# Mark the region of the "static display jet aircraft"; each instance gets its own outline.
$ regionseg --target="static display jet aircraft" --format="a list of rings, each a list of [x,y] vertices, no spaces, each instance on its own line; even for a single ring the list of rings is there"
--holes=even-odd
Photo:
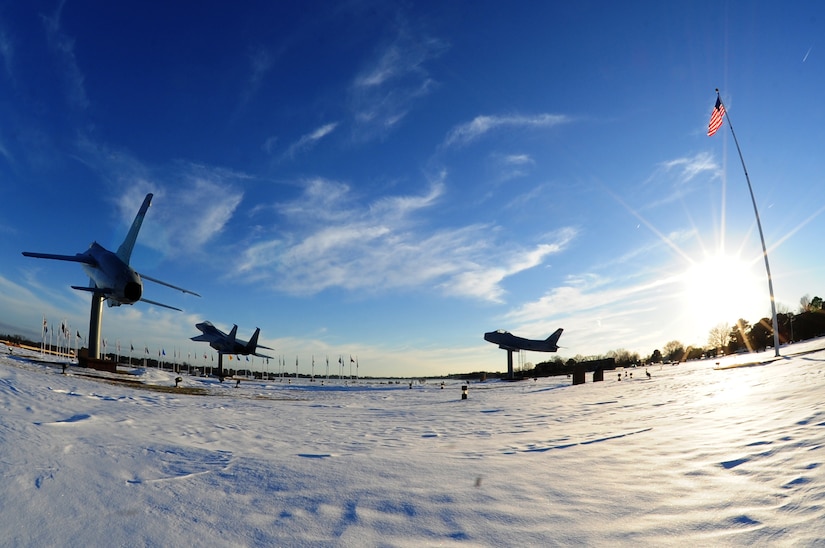
[[[229,334],[223,332],[217,328],[209,321],[205,321],[194,325],[203,334],[190,338],[194,341],[208,342],[211,347],[218,351],[219,354],[252,355],[265,358],[273,358],[256,352],[257,348],[272,350],[271,348],[261,345],[257,343],[260,331],[260,327],[256,329],[251,339],[247,342],[236,338],[238,325],[234,325]]]
[[[23,256],[81,263],[81,266],[90,278],[89,287],[71,286],[73,289],[92,292],[105,298],[109,306],[131,305],[138,301],[180,311],[178,308],[143,298],[143,286],[141,278],[187,293],[198,296],[198,294],[145,275],[141,275],[129,266],[131,254],[145,215],[150,205],[153,195],[148,193],[125,239],[115,254],[94,241],[86,252],[73,255],[64,255],[28,252],[23,252]]]
[[[557,343],[564,329],[560,328],[544,340],[532,340],[516,336],[507,331],[501,330],[485,333],[484,338],[487,341],[499,345],[500,348],[510,351],[516,351],[523,350],[543,352],[556,352],[559,348]]]

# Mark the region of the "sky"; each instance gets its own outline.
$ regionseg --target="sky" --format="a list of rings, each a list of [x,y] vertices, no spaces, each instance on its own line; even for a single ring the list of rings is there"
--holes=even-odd
[[[356,358],[361,375],[406,376],[506,370],[506,354],[483,340],[483,333],[501,328],[527,338],[544,338],[562,326],[560,357],[597,356],[622,348],[646,356],[674,340],[703,347],[713,326],[743,318],[752,323],[771,314],[766,270],[747,181],[727,122],[712,138],[705,134],[718,87],[743,154],[761,219],[778,310],[797,312],[800,298],[825,294],[819,236],[825,229],[825,157],[821,152],[825,120],[821,91],[825,82],[825,7],[815,2],[561,3],[317,1],[311,8],[267,2],[189,6],[146,2],[97,3],[38,1],[0,6],[0,195],[0,331],[39,338],[43,319],[53,327],[65,322],[86,337],[90,296],[69,287],[89,283],[79,265],[24,257],[20,252],[81,253],[94,241],[117,250],[145,194],[155,193],[130,262],[138,272],[198,292],[200,299],[146,281],[144,297],[184,309],[181,313],[142,303],[103,310],[103,334],[109,352],[117,345],[188,357],[211,351],[188,340],[203,319],[244,339],[260,326],[260,342],[286,363]],[[530,352],[519,359],[535,364],[552,356]]]
[[[758,366],[715,369],[714,360],[605,372],[604,381],[575,385],[565,376],[517,382],[470,382],[466,399],[461,398],[461,381],[389,384],[375,380],[354,383],[264,382],[219,383],[216,378],[183,376],[181,389],[173,388],[173,373],[152,368],[134,371],[127,383],[90,378],[87,370],[28,360],[18,347],[11,356],[0,342],[0,429],[3,457],[0,461],[0,530],[10,546],[402,546],[820,546],[825,536],[824,413],[821,398],[825,383],[823,340],[793,344],[775,361],[771,351],[745,357]],[[720,367],[730,366],[736,355],[720,359]]]

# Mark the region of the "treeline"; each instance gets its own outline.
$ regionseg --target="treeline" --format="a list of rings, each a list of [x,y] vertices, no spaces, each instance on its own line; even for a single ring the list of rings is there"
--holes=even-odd
[[[707,347],[695,347],[683,344],[679,341],[670,341],[661,349],[656,349],[647,358],[623,349],[609,352],[603,356],[578,356],[566,360],[557,356],[551,360],[537,364],[534,369],[529,367],[522,371],[522,375],[544,376],[547,371],[559,371],[568,372],[578,364],[601,359],[615,359],[615,367],[625,367],[655,363],[680,362],[732,354],[744,351],[753,352],[763,351],[773,346],[774,342],[772,322],[771,318],[762,318],[753,324],[741,318],[732,326],[726,323],[720,324],[710,330]],[[797,313],[786,311],[776,313],[780,345],[825,336],[825,300],[818,296],[811,298],[805,296],[800,299],[800,307]]]
[[[727,353],[735,353],[743,350],[754,351],[761,351],[773,346],[774,342],[772,322],[770,318],[763,318],[752,325],[744,319],[740,319],[731,327],[721,324],[716,332],[712,331],[709,342]],[[780,344],[811,339],[825,335],[825,312],[822,308],[822,300],[818,296],[814,300],[818,305],[811,304],[808,309],[797,314],[789,313],[777,313],[777,325]]]

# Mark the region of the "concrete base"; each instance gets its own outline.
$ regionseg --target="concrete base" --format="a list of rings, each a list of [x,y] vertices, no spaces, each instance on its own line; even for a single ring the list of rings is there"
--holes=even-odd
[[[117,363],[113,361],[93,358],[89,356],[89,351],[85,348],[81,348],[78,354],[78,364],[82,367],[92,368],[96,370],[109,372],[113,373],[117,373]]]

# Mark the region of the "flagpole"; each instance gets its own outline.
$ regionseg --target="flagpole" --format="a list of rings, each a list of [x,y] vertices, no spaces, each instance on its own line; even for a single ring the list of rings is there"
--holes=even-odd
[[[772,279],[764,236],[755,198],[744,159],[727,109],[725,109],[728,125],[731,131],[740,159],[746,179],[756,219],[757,225],[762,247],[764,261],[767,275],[770,298],[774,339],[775,356],[780,357],[779,346],[779,336],[775,300]],[[716,89],[718,102],[723,105],[718,88]]]

